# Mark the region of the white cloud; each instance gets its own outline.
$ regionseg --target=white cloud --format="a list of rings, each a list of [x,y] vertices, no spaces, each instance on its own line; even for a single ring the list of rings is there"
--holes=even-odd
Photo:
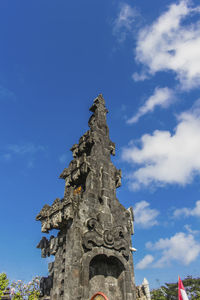
[[[15,94],[13,92],[6,88],[0,85],[0,100],[5,100],[3,101],[11,100],[15,100],[16,98]]]
[[[199,199],[196,203],[195,207],[193,208],[189,208],[183,207],[185,208],[176,209],[173,214],[175,218],[176,217],[182,217],[182,218],[191,216],[200,217],[200,201]]]
[[[129,5],[125,3],[124,2],[121,6],[120,11],[114,23],[113,32],[118,38],[119,41],[122,42],[126,39],[127,32],[130,32],[132,28],[133,23],[135,22],[135,18],[138,14],[136,10]]]
[[[67,154],[62,154],[61,156],[60,154],[59,161],[62,165],[63,164],[66,163],[67,159]]]
[[[11,158],[11,154],[9,153],[5,153],[1,156],[1,160],[6,161],[10,161]]]
[[[188,224],[185,224],[184,227],[188,233],[192,233],[190,234],[194,235],[199,233],[199,230],[194,230],[190,227],[192,226]]]
[[[39,145],[35,145],[32,143],[26,143],[24,144],[11,144],[6,147],[6,149],[12,153],[21,155],[28,154],[35,154],[36,152],[43,151],[45,150],[44,146]]]
[[[14,157],[19,156],[26,156],[28,157],[28,161],[27,165],[28,167],[32,167],[33,165],[34,156],[39,152],[43,152],[46,150],[44,146],[39,145],[35,145],[32,143],[25,143],[23,144],[10,144],[6,146],[5,146],[0,149],[2,153],[0,156],[0,160],[6,162],[11,161]]]
[[[144,105],[140,107],[136,115],[135,115],[130,119],[126,122],[130,124],[135,123],[140,119],[140,117],[150,112],[154,111],[155,107],[158,106],[162,107],[163,108],[167,108],[172,102],[175,98],[173,90],[170,89],[166,87],[162,88],[158,88],[158,86],[154,91],[153,95],[148,98]]]
[[[150,264],[154,261],[154,257],[153,256],[148,254],[148,255],[145,256],[141,261],[136,264],[136,269],[144,269],[148,267],[149,267]]]
[[[142,201],[137,203],[136,204],[134,208],[135,221],[135,225],[136,224],[144,228],[149,228],[155,225],[158,225],[158,220],[157,222],[156,218],[159,214],[158,210],[149,208],[150,204],[149,203],[145,201]]]
[[[181,84],[182,89],[190,89],[194,87],[198,87],[200,83],[200,23],[198,19],[192,19],[189,25],[183,23],[183,21],[187,20],[191,17],[200,12],[200,7],[192,7],[192,1],[183,0],[178,3],[170,5],[167,11],[162,14],[153,24],[140,30],[137,41],[136,52],[136,60],[148,69],[148,74],[152,75],[159,71],[173,71],[176,75]],[[138,80],[140,76],[136,76],[136,80]],[[143,81],[144,76],[143,74],[142,79]]]
[[[154,251],[156,250],[161,251],[161,257],[155,262],[153,266],[156,267],[164,267],[168,265],[172,262],[177,261],[181,263],[183,265],[188,265],[192,262],[196,260],[196,259],[200,253],[200,244],[195,240],[193,235],[191,234],[186,234],[182,232],[176,234],[170,238],[162,239],[159,240],[155,243],[148,242],[146,245],[147,248],[152,250]]]
[[[158,185],[169,184],[176,184],[185,185],[191,182],[195,176],[200,174],[200,115],[199,102],[197,101],[196,107],[192,110],[183,113],[178,116],[178,124],[172,135],[169,131],[162,131],[158,130],[154,131],[152,135],[148,134],[143,135],[140,140],[141,147],[139,148],[134,144],[124,149],[122,154],[122,158],[127,161],[133,163],[134,169],[138,164],[142,166],[133,171],[130,177],[131,186],[134,190],[142,186],[142,185],[147,186],[153,183]]]
[[[136,72],[133,73],[132,78],[135,79],[133,80],[137,82],[140,81],[144,81],[144,80],[149,78],[149,77],[144,71],[140,73]]]

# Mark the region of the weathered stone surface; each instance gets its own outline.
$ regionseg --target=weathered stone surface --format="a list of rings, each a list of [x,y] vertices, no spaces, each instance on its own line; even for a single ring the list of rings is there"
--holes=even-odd
[[[89,120],[89,129],[71,149],[73,158],[68,167],[64,169],[60,177],[65,180],[65,190],[63,199],[57,198],[51,206],[45,205],[36,217],[42,224],[42,232],[48,233],[52,229],[59,229],[57,238],[51,235],[50,239],[42,238],[37,247],[41,249],[43,257],[55,254],[55,261],[49,265],[50,276],[41,280],[42,299],[50,295],[51,300],[91,299],[93,295],[100,291],[106,295],[109,300],[136,300],[136,291],[133,268],[131,236],[134,232],[133,225],[134,218],[132,209],[126,209],[121,205],[116,197],[116,190],[121,184],[121,170],[117,170],[111,161],[110,155],[115,155],[115,144],[109,139],[109,130],[106,121],[107,111],[103,97],[99,95],[95,100],[90,110],[93,113]]]
[[[142,285],[137,286],[136,289],[136,300],[151,300],[151,298],[149,284],[146,278],[144,278]]]

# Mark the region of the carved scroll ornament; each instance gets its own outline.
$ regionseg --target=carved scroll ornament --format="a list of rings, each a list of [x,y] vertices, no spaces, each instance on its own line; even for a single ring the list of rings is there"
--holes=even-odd
[[[93,250],[91,249],[95,246],[99,246],[97,247],[103,246],[107,248],[114,249],[122,253],[123,256],[127,258],[129,257],[129,248],[128,243],[124,237],[125,235],[124,231],[122,226],[117,226],[110,229],[105,229],[105,231],[97,219],[93,218],[92,218],[87,221],[87,226],[89,230],[84,234],[83,239],[83,243],[84,247],[88,250]]]

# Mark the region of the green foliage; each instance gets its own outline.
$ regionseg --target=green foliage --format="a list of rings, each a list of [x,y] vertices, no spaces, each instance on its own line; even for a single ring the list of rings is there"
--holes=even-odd
[[[4,273],[0,273],[0,297],[2,296],[4,291],[8,286],[9,280],[7,279],[7,275]]]
[[[178,296],[178,282],[176,283],[166,283],[163,287],[162,285],[159,289],[155,289],[151,291],[151,294],[152,300],[166,300],[164,299],[171,300],[177,300]],[[183,280],[182,281],[188,296],[190,300],[200,300],[200,278],[192,278],[192,276],[188,276]]]
[[[191,300],[195,299],[196,300],[200,300],[200,278],[192,278],[192,276],[188,276],[187,278],[183,280],[183,284],[185,288],[187,293],[189,296]]]
[[[12,299],[17,300],[23,300],[23,298],[18,291],[13,297]]]
[[[161,300],[165,300],[166,299],[165,295],[161,289],[155,289],[151,291],[151,299],[154,300],[158,300],[156,299]]]

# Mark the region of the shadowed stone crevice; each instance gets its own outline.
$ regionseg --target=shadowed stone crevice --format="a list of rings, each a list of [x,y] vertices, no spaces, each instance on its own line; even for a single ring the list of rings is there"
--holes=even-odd
[[[112,276],[117,279],[118,279],[120,275],[125,269],[124,265],[115,257],[113,256],[108,257],[105,255],[96,255],[91,261],[89,267],[89,277],[90,281],[94,276],[102,275],[105,277]]]

